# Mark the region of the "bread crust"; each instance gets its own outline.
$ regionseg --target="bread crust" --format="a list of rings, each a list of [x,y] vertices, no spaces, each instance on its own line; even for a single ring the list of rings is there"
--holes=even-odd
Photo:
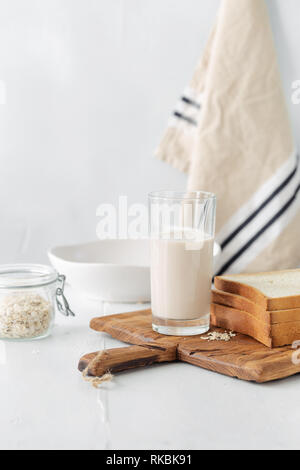
[[[213,304],[211,306],[211,319],[212,325],[244,334],[252,337],[263,344],[271,348],[286,346],[291,344],[295,341],[300,340],[300,321],[280,323],[271,325],[258,320],[256,317],[247,312],[226,306],[222,305]]]
[[[211,321],[212,325],[250,336],[270,348],[273,346],[271,335],[271,326],[260,321],[249,313],[222,305],[212,304],[211,307]]]
[[[295,309],[300,308],[300,295],[276,298],[270,298],[264,295],[260,290],[256,288],[243,283],[239,281],[232,280],[222,276],[216,276],[215,279],[215,285],[216,289],[238,295],[242,296],[255,303],[267,311],[275,311],[282,310]],[[299,272],[299,270],[290,270],[286,271],[281,271],[282,273],[289,272]],[[258,273],[260,275],[273,274],[271,273]],[[245,277],[250,275],[249,274],[245,274]],[[238,275],[239,278],[244,275]]]
[[[212,301],[213,303],[230,307],[240,310],[245,311],[249,313],[255,317],[260,321],[270,324],[277,324],[281,323],[290,322],[300,321],[300,308],[283,310],[270,311],[266,310],[260,305],[255,303],[247,298],[237,294],[234,294],[217,290],[212,290]]]

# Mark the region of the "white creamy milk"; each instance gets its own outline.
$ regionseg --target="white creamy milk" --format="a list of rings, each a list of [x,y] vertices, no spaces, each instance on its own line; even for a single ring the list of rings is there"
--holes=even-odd
[[[177,240],[176,233],[171,235],[170,239],[155,239],[151,240],[151,279],[152,301],[152,309],[154,317],[178,320],[192,320],[200,318],[210,313],[211,292],[211,286],[213,271],[213,252],[214,240],[204,234],[200,233],[190,232],[185,239]]]

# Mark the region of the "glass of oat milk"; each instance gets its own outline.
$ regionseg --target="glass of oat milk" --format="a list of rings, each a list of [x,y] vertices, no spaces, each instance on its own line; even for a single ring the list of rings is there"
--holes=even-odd
[[[176,192],[162,191],[149,194],[151,253],[151,296],[153,320],[153,329],[161,334],[181,336],[202,334],[208,331],[210,327],[211,286],[213,273],[213,254],[215,227],[216,199],[215,194],[204,192]]]

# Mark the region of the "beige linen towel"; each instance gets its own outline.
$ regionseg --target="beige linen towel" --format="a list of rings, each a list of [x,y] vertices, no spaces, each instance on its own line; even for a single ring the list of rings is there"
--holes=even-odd
[[[210,191],[216,193],[218,199],[217,222],[217,241],[222,245],[222,256],[216,273],[235,272],[249,272],[296,267],[300,265],[300,172],[298,155],[295,150],[278,70],[274,45],[266,8],[263,0],[223,0],[214,30],[192,80],[178,104],[157,152],[158,157],[181,170],[189,173],[188,189]]]

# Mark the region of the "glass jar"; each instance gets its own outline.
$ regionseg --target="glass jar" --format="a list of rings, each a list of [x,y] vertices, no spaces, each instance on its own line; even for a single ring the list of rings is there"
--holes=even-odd
[[[56,308],[63,314],[67,316],[71,315],[74,316],[64,295],[65,276],[61,275],[51,267],[40,265],[2,265],[0,268],[0,340],[23,340],[41,339],[49,336],[52,330],[54,323]]]

